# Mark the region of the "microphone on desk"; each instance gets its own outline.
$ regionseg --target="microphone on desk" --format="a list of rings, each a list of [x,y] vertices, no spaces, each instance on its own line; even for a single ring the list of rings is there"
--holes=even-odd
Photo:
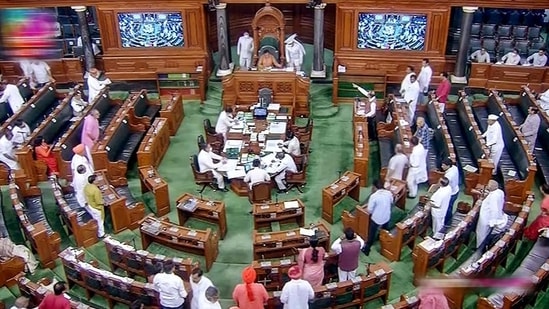
[[[265,260],[264,254],[261,254],[261,259],[264,260]]]
[[[277,191],[275,194],[275,203],[278,203],[278,195],[279,195]]]

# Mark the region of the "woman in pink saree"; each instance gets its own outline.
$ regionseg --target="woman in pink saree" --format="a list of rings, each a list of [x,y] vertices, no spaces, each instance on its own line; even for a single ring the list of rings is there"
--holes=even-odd
[[[303,274],[302,278],[310,283],[314,287],[321,286],[324,276],[324,268],[325,260],[324,262],[325,250],[323,247],[318,247],[318,240],[316,236],[311,236],[309,240],[310,247],[305,249],[299,249],[298,266],[303,270]]]

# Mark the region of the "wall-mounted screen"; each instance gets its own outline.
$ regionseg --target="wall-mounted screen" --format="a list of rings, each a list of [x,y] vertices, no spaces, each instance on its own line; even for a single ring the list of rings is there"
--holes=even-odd
[[[425,39],[427,23],[427,15],[388,14],[359,13],[358,24],[358,38],[357,47],[361,49],[378,49],[401,50],[424,50],[425,46]]]
[[[184,46],[183,22],[181,13],[118,13],[118,21],[122,47],[126,48],[161,47],[180,47]]]

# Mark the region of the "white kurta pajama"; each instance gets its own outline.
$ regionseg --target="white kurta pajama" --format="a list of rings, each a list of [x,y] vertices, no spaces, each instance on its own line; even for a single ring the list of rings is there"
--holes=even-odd
[[[224,179],[222,174],[216,170],[216,169],[222,165],[222,162],[214,163],[213,160],[222,160],[222,157],[212,152],[208,152],[204,150],[201,150],[198,155],[198,160],[199,168],[201,173],[211,171],[213,175],[217,182],[217,184],[220,189],[224,189],[225,187]]]
[[[426,182],[428,179],[426,160],[427,152],[421,143],[414,147],[410,156],[409,163],[410,166],[408,172],[406,180],[409,193],[409,196],[414,197],[417,195],[418,189],[418,184]]]
[[[237,45],[237,53],[239,56],[239,64],[241,70],[246,70],[252,67],[253,49],[254,48],[253,39],[249,36],[244,35],[239,38]]]
[[[505,200],[504,191],[497,189],[494,191],[490,192],[482,202],[476,229],[476,245],[478,249],[481,245],[488,235],[493,227],[504,228],[507,222],[507,215],[503,212],[503,208]]]
[[[224,111],[222,111],[219,116],[216,124],[215,129],[216,133],[221,134],[222,134],[225,141],[227,140],[227,134],[230,129],[233,125],[234,124],[234,120],[231,115]]]
[[[435,205],[431,209],[432,222],[432,226],[433,234],[435,234],[443,228],[445,216],[449,205],[450,199],[452,195],[452,188],[449,184],[444,187],[441,186],[431,197],[432,204]]]
[[[418,99],[421,92],[419,83],[416,81],[417,82],[409,83],[407,86],[404,90],[403,99],[408,103],[408,107],[409,121],[413,121],[417,104]]]
[[[504,147],[504,142],[502,134],[502,130],[500,125],[497,121],[490,125],[489,125],[486,131],[482,136],[486,139],[486,144],[490,150],[490,158],[493,162],[494,166],[493,174],[496,174],[498,166]]]
[[[190,286],[191,284],[192,294],[191,309],[202,309],[200,306],[200,300],[203,295],[205,295],[205,292],[208,287],[213,286],[213,285],[212,281],[208,278],[204,276],[202,276],[199,282],[195,283],[192,279],[193,278],[189,278]]]

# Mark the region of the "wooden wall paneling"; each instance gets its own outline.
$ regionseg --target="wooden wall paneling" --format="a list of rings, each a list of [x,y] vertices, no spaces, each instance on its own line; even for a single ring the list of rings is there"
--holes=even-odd
[[[336,16],[336,35],[335,39],[336,41],[335,48],[334,52],[346,50],[350,51],[357,46],[353,46],[353,41],[356,45],[356,35],[357,29],[356,19],[356,14],[354,10],[348,9],[338,9]]]
[[[184,15],[184,22],[185,44],[184,48],[206,50],[205,33],[206,35],[205,26],[206,26],[204,18],[203,9],[201,5],[193,9],[186,9]]]

